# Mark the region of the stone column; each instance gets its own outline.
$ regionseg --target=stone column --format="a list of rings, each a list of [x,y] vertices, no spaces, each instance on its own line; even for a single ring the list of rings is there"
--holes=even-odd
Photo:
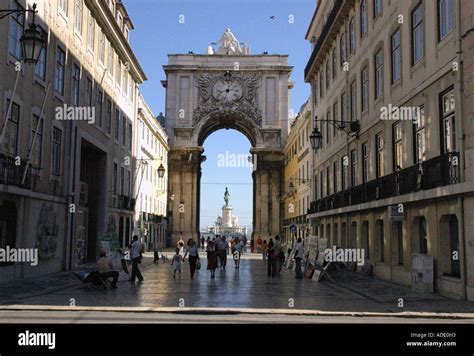
[[[268,239],[271,235],[273,238],[276,234],[280,234],[280,219],[281,213],[280,202],[281,188],[283,173],[283,162],[281,154],[269,152],[259,152],[258,157],[256,170],[253,175],[254,179],[254,236],[260,236],[264,239]]]
[[[190,238],[197,239],[199,231],[199,197],[200,165],[202,148],[198,147],[192,147],[194,148],[174,149],[169,152],[169,195],[174,198],[170,201],[171,207],[170,209],[172,218],[171,235],[171,246],[175,246],[182,233],[184,241]],[[180,212],[180,206],[184,208],[184,212]]]

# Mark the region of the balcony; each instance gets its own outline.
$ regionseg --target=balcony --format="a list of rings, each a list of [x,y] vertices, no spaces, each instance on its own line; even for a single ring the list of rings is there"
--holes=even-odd
[[[427,190],[449,185],[455,184],[460,182],[459,169],[459,153],[453,152],[441,155],[431,159],[368,182],[345,190],[312,202],[310,206],[310,213],[312,214],[378,200],[390,198],[423,190]]]
[[[35,181],[38,174],[37,169],[33,168],[29,165],[26,176],[24,184],[22,184],[22,181],[25,170],[26,164],[26,160],[21,160],[17,166],[15,157],[10,157],[0,153],[0,184],[10,185],[26,189],[32,189],[32,181]]]
[[[122,210],[133,211],[134,211],[135,207],[135,199],[129,197],[124,195],[118,195],[118,208]]]

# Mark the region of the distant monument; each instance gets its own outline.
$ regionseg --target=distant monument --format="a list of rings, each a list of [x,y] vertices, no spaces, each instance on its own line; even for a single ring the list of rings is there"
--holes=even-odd
[[[238,218],[232,214],[233,209],[230,203],[231,196],[226,186],[224,197],[225,204],[222,208],[222,217],[218,216],[214,225],[208,227],[208,232],[213,233],[217,235],[234,236],[247,236],[247,227],[243,227],[238,225]]]

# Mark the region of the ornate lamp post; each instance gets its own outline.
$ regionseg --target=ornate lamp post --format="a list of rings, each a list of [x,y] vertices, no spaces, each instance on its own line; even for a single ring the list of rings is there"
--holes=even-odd
[[[316,151],[322,147],[323,136],[317,127],[317,122],[324,122],[328,123],[332,125],[337,129],[345,132],[347,136],[353,136],[358,137],[360,129],[360,123],[358,120],[354,121],[336,120],[320,120],[315,116],[314,124],[314,128],[309,138],[312,146],[313,150]]]

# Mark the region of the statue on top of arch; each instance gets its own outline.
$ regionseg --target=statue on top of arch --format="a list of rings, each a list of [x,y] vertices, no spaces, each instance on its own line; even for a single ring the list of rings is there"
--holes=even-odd
[[[250,54],[250,48],[244,44],[242,49],[240,42],[236,38],[229,27],[226,30],[218,42],[212,44],[219,44],[220,46],[216,53],[212,47],[213,46],[209,46],[207,53],[210,54],[215,54],[238,55],[243,55]]]

